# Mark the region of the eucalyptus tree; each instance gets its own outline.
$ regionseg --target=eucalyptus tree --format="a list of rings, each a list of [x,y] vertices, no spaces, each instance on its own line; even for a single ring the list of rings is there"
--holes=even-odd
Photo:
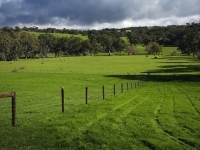
[[[140,42],[139,37],[136,33],[132,31],[133,32],[128,32],[127,35],[128,38],[130,43],[136,45],[134,44],[138,44]]]
[[[1,31],[0,29],[0,60],[4,60],[2,61],[13,59],[11,58],[10,57],[10,53],[12,40],[9,33],[5,31]]]
[[[182,53],[184,53],[190,55],[192,53],[194,58],[194,56],[197,51],[199,51],[199,47],[198,44],[199,46],[200,36],[200,26],[195,25],[197,24],[193,24],[189,25],[189,23],[187,27],[182,33],[182,37],[181,38],[178,46]]]
[[[51,34],[48,33],[44,34],[40,34],[38,37],[39,42],[39,46],[40,56],[43,57],[49,57],[47,56],[48,52],[52,51],[51,52],[55,51],[53,50],[54,46],[53,44],[54,42],[54,36]]]
[[[138,51],[137,50],[136,46],[135,46],[131,44],[130,45],[126,45],[126,50],[128,53],[128,55],[133,55],[137,54]]]
[[[159,43],[154,42],[150,42],[146,47],[146,52],[147,50],[148,54],[152,54],[156,55],[161,53],[162,51],[162,45],[157,44]]]
[[[13,60],[17,60],[21,57],[22,57],[23,52],[22,49],[20,41],[22,41],[20,39],[21,33],[19,32],[12,32],[10,35],[12,39],[12,43],[10,53],[10,55]]]
[[[37,37],[33,35],[26,32],[22,32],[20,38],[20,47],[25,57],[26,60],[29,57],[35,57],[35,56],[38,52],[39,47],[39,43]]]
[[[90,40],[85,40],[83,41],[82,42],[82,47],[81,51],[82,55],[92,55],[94,52],[94,48],[92,44],[91,45]]]
[[[124,50],[126,46],[126,45],[124,41],[125,40],[123,40],[119,38],[117,39],[115,39],[114,43],[114,47],[116,51],[120,52]]]
[[[55,38],[54,41],[54,47],[55,57],[59,57],[61,52],[63,52],[64,55],[68,55],[69,53],[68,54],[69,46],[69,38],[67,37],[63,37],[61,38]]]
[[[69,47],[68,51],[69,55],[77,55],[75,56],[81,55],[81,51],[82,45],[81,43],[82,39],[78,37],[72,36],[69,38]]]

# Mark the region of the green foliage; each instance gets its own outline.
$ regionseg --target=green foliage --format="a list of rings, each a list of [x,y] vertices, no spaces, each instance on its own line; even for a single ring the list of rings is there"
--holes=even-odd
[[[15,29],[8,27],[3,27],[0,32],[1,37],[0,40],[0,46],[1,60],[17,60],[22,57],[27,58],[47,57],[48,52],[54,53],[55,57],[58,57],[63,55],[70,56],[97,55],[95,54],[101,53],[118,52],[119,54],[124,51],[127,45],[132,44],[137,47],[138,44],[145,45],[149,43],[157,43],[164,46],[177,47],[184,54],[188,54],[189,56],[192,52],[194,57],[196,54],[199,59],[200,33],[199,35],[200,23],[193,23],[188,25],[160,27],[159,26],[149,27],[132,27],[121,29],[113,29],[91,30],[84,31],[78,30],[60,29],[50,28],[44,29],[40,29],[37,27],[25,27],[21,29],[16,26]],[[155,44],[153,44],[152,48],[148,48],[152,46],[147,46],[147,51],[150,53],[159,54],[163,48]]]
[[[1,31],[0,29],[0,49],[1,57],[2,61],[4,59],[8,60],[6,59],[10,59],[9,56],[9,54],[11,50],[11,41],[12,43],[11,38],[9,34],[10,33],[8,33],[4,31]]]
[[[152,42],[148,44],[146,48],[146,50],[148,53],[149,54],[156,54],[156,55],[161,53],[162,51],[162,46],[155,42]]]

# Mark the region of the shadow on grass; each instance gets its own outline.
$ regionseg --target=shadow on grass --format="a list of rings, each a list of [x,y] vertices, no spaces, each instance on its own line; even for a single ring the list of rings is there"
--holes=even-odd
[[[150,72],[150,75],[108,75],[105,77],[113,77],[125,80],[144,80],[156,82],[169,82],[173,81],[180,82],[200,82],[200,75],[184,74],[179,74],[171,75],[173,74],[168,75],[158,74],[151,74]]]
[[[178,61],[176,60],[180,61],[179,60],[183,61],[184,60],[188,62],[188,61],[193,62],[198,62],[199,61],[197,57],[194,57],[186,55],[174,56],[168,55],[170,56],[164,56],[164,58],[169,60],[173,60]]]
[[[200,65],[166,65],[164,66],[160,66],[161,69],[151,70],[146,71],[146,72],[161,73],[190,73],[194,72],[195,73],[199,73],[200,71]]]
[[[158,69],[152,70],[148,70],[144,72],[143,72],[139,75],[108,75],[105,77],[113,77],[122,79],[127,80],[140,80],[147,79],[150,81],[170,81],[189,82],[200,82],[200,64],[190,64],[188,61],[187,64],[183,61],[180,62],[178,62],[172,65],[163,65]],[[174,57],[174,60],[181,59],[179,60],[183,60],[183,58],[181,57]],[[166,63],[170,63],[168,60]],[[194,58],[192,58],[193,60],[191,61],[194,61]],[[188,59],[192,59],[190,58],[185,58]],[[168,58],[171,59],[171,57]],[[196,59],[195,62],[197,62]],[[180,63],[182,62],[183,64]],[[163,61],[162,63],[164,63]]]

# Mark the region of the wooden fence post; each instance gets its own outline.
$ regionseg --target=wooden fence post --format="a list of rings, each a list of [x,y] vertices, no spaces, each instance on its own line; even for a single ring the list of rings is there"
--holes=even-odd
[[[61,99],[62,103],[62,112],[64,112],[64,87],[62,87],[61,90],[61,98],[62,100]]]
[[[86,104],[88,104],[88,88],[87,86],[85,91],[86,93],[85,92],[86,95]]]
[[[14,95],[12,97],[12,126],[16,126],[16,94],[17,93],[13,92]]]
[[[129,86],[127,82],[127,92],[129,90]]]
[[[121,82],[121,91],[123,94],[123,84]]]
[[[116,87],[114,83],[114,92],[113,90],[115,96],[116,93]]]
[[[105,99],[105,88],[103,84],[102,88],[103,100]]]

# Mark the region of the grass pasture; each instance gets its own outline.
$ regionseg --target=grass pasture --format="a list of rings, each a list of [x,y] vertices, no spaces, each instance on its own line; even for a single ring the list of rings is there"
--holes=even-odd
[[[21,150],[28,149],[108,149],[194,149],[200,149],[200,98],[199,94],[200,88],[200,79],[199,75],[200,69],[199,61],[189,56],[171,56],[167,52],[155,59],[151,54],[147,58],[145,55],[127,56],[107,56],[69,57],[27,60],[20,60],[16,62],[0,62],[0,93],[6,93],[10,91],[16,91],[17,95],[17,127],[11,127],[11,102],[10,98],[0,99],[0,149],[4,150],[11,149],[17,149]],[[61,87],[65,88],[65,112],[61,113]],[[89,92],[87,106],[85,103],[85,88],[87,85]],[[147,79],[140,87],[135,88],[137,81]],[[105,85],[105,100],[102,100],[102,86]],[[113,85],[116,84],[116,95],[113,94]],[[121,91],[121,84],[123,84],[123,94]],[[147,72],[151,72],[149,77]],[[169,49],[170,52],[174,50]]]
[[[76,35],[74,34],[60,33],[51,33],[53,36],[57,38],[68,37],[68,38],[72,36],[77,37],[78,37],[84,40],[88,39],[88,37],[86,36],[84,36],[80,34]],[[37,38],[40,34],[44,34],[46,33],[39,32],[25,31],[26,32],[27,32],[36,36]]]

